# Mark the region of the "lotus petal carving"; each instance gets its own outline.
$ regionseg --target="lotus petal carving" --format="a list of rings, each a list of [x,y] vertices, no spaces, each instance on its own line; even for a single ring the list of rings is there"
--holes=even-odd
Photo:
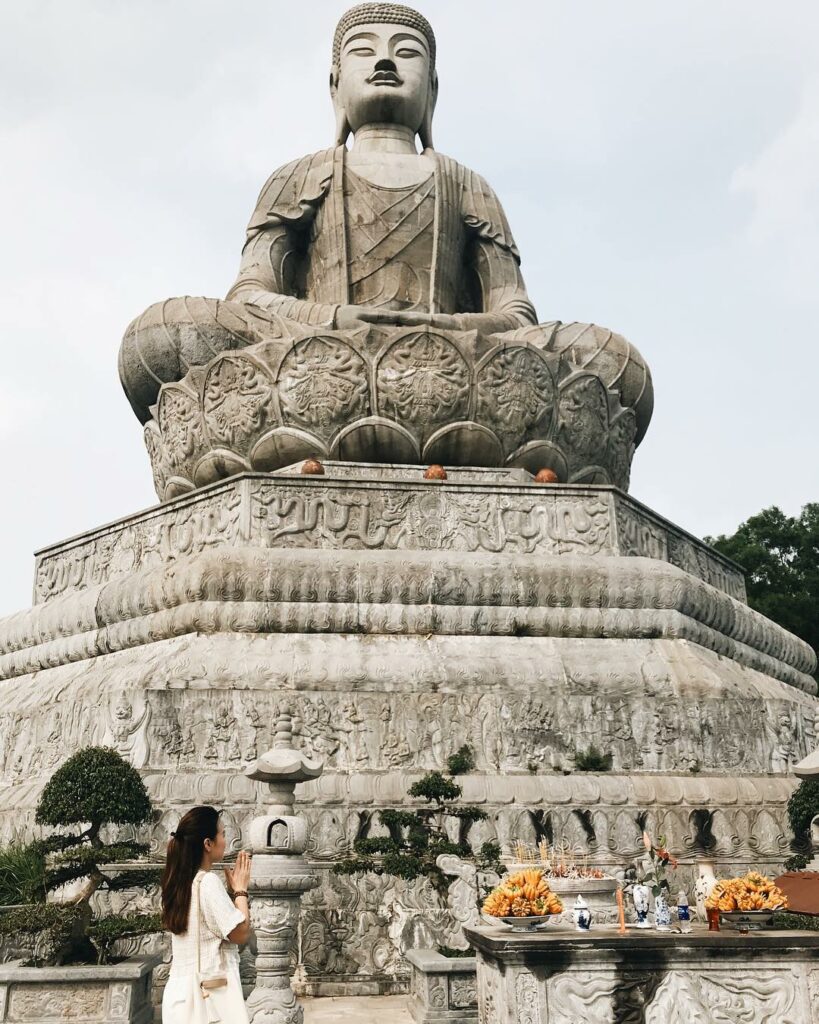
[[[182,381],[163,385],[144,432],[157,492],[163,500],[247,470],[271,472],[310,457],[364,462],[523,467],[534,474],[547,467],[563,482],[613,483],[626,490],[638,431],[636,410],[621,406],[619,393],[592,365],[577,366],[577,347],[555,351],[531,332],[496,342],[472,332],[373,327],[366,332],[344,333],[306,327],[298,338],[284,337],[221,353],[204,366],[192,368]]]

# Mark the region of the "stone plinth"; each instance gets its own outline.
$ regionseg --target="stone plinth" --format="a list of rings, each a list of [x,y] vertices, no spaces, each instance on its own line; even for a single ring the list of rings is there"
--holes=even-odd
[[[730,932],[711,933],[698,924],[689,935],[629,931],[623,937],[610,927],[582,935],[559,926],[531,936],[488,927],[468,930],[468,937],[476,950],[480,1024],[570,1024],[592,1020],[597,1024],[624,1024],[635,1019],[648,1024],[666,1024],[670,1021],[741,1021],[813,1024],[819,1013],[819,935],[808,932],[755,932],[745,936]]]
[[[135,957],[110,966],[76,966],[33,968],[12,964],[0,965],[0,1021],[4,1024],[34,1024],[38,1022],[81,1021],[86,1024],[149,1024],[154,1019],[151,1001],[151,976],[159,958],[150,957],[139,959]]]
[[[740,567],[612,486],[537,484],[526,470],[449,469],[447,482],[423,480],[424,466],[383,466],[327,462],[324,477],[302,477],[297,466],[272,474],[245,474],[38,551],[36,555],[34,605],[50,602],[65,594],[94,587],[209,550],[229,548],[420,551],[537,556],[571,555],[641,557],[668,563],[744,603],[745,585]]]
[[[418,1024],[478,1024],[478,1011],[476,977],[476,961],[474,957],[448,958],[431,949],[408,950],[407,958],[411,971],[409,1007],[413,1020]]]
[[[65,756],[89,744],[110,744],[141,770],[162,815],[149,838],[159,854],[183,810],[199,802],[222,807],[231,850],[249,841],[251,824],[268,802],[266,789],[241,773],[274,744],[273,725],[286,707],[293,715],[294,747],[325,764],[324,776],[300,786],[297,808],[310,826],[306,853],[321,882],[303,901],[299,987],[310,994],[395,991],[407,984],[406,949],[458,943],[450,919],[432,892],[387,877],[337,877],[328,871],[361,833],[379,834],[379,809],[405,805],[407,788],[427,769],[445,769],[448,756],[466,743],[475,751],[476,771],[463,778],[464,798],[490,815],[470,833],[476,842],[566,842],[595,865],[619,867],[640,854],[642,828],[664,835],[685,866],[679,885],[693,881],[696,858],[707,853],[727,874],[746,866],[777,874],[790,851],[785,803],[793,788],[792,766],[816,746],[813,656],[807,646],[747,607],[739,568],[610,486],[536,486],[525,470],[454,469],[446,482],[423,481],[423,467],[328,464],[322,478],[290,473],[237,477],[40,552],[34,607],[0,622],[0,832],[10,834],[31,818],[44,779]],[[576,758],[593,746],[613,757],[611,773],[577,773]]]

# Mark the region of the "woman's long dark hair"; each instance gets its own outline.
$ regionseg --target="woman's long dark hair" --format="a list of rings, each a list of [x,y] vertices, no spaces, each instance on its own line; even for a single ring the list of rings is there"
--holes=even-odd
[[[166,862],[161,882],[162,919],[164,928],[178,935],[187,931],[193,881],[202,864],[205,839],[215,840],[218,832],[219,811],[210,806],[197,806],[186,813],[180,821],[168,844]]]

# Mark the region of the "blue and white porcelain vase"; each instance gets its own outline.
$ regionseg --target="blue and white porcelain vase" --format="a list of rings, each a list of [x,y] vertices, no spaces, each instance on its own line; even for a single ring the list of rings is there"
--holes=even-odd
[[[632,896],[637,920],[636,927],[644,929],[650,927],[648,916],[650,901],[650,890],[648,886],[641,883],[636,883],[632,888]]]
[[[655,897],[655,907],[654,911],[655,919],[655,929],[661,931],[666,931],[670,930],[671,920],[671,913],[665,893],[663,891]]]
[[[581,932],[586,932],[590,930],[592,919],[592,914],[587,903],[581,895],[578,895],[573,908],[573,918],[576,929]]]

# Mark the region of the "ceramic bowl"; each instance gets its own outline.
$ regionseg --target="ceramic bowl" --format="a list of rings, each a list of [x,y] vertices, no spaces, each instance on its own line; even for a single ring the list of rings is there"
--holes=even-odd
[[[559,922],[562,916],[561,914],[552,914],[550,915],[542,915],[522,917],[510,917],[492,918],[496,921],[503,921],[511,930],[515,931],[526,932],[540,930],[546,927],[550,924],[554,924]]]

